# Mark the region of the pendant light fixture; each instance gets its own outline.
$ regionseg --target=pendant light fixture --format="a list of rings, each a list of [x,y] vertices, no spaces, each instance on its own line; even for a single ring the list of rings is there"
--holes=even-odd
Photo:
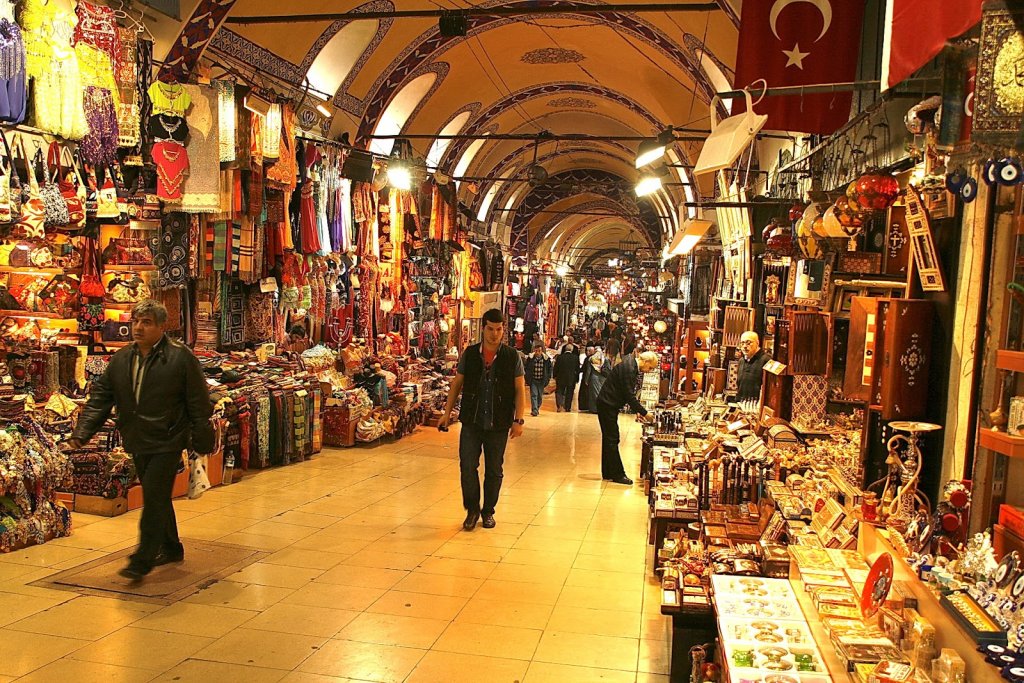
[[[674,141],[673,128],[670,126],[665,129],[655,138],[648,139],[641,141],[638,147],[637,154],[635,161],[635,167],[639,169],[649,165],[661,159],[665,154],[667,146]]]

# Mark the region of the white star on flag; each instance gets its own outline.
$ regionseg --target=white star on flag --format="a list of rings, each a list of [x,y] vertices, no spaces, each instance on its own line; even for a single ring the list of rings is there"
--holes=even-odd
[[[803,66],[802,62],[809,54],[809,52],[802,52],[801,53],[798,42],[791,51],[783,50],[783,54],[787,56],[788,59],[785,67],[795,66],[802,70]]]

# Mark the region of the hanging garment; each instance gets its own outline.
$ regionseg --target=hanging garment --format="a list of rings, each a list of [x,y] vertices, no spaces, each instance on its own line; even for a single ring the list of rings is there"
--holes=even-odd
[[[135,101],[138,105],[139,113],[137,118],[139,122],[148,120],[152,114],[152,104],[148,92],[151,84],[153,69],[153,41],[139,40],[136,34],[136,66],[137,80],[135,90]],[[132,149],[132,153],[140,155],[143,147],[149,145],[151,142],[144,127],[140,131],[140,142]],[[122,104],[127,101],[123,96]]]
[[[190,134],[186,148],[189,162],[189,174],[184,184],[180,210],[191,213],[217,213],[220,209],[220,156],[218,95],[216,89],[211,86],[186,85],[185,89],[192,103],[188,116]]]
[[[138,89],[139,73],[139,33],[132,28],[118,27],[117,32],[117,56],[113,59],[115,80],[118,89],[117,108],[119,135],[119,146],[132,149],[141,143],[141,114]]]
[[[89,131],[83,100],[83,92],[77,56],[74,50],[55,47],[48,53],[49,60],[47,69],[34,77],[33,100],[36,127],[43,129],[70,140],[81,140]]]
[[[169,212],[164,215],[158,237],[158,242],[153,262],[158,268],[157,288],[162,289],[184,289],[188,287],[189,271],[189,216],[180,212]]]
[[[114,67],[109,54],[88,44],[80,43],[75,48],[75,53],[78,61],[82,86],[92,86],[108,90],[115,101],[119,99],[119,89],[115,77]]]
[[[186,148],[177,142],[162,141],[154,144],[152,150],[153,160],[157,167],[157,196],[164,201],[176,202],[181,199],[184,180],[189,167],[189,160]]]
[[[93,47],[106,54],[109,58],[112,64],[119,64],[120,54],[116,20],[113,9],[104,6],[96,5],[85,0],[78,0],[75,10],[78,21],[74,31],[74,43],[76,47],[83,44]]]
[[[219,80],[214,82],[218,94],[219,156],[219,161],[223,163],[235,161],[236,157],[236,121],[237,117],[234,85],[233,81]]]
[[[161,81],[154,81],[150,86],[147,92],[152,105],[152,114],[164,113],[176,116],[184,116],[191,104],[191,96],[183,85],[175,83],[165,83]]]
[[[84,109],[89,133],[83,137],[79,148],[83,158],[89,163],[99,166],[111,166],[117,162],[117,155],[119,132],[115,103],[110,90],[89,85],[84,92]]]
[[[280,152],[279,160],[268,168],[266,174],[267,180],[287,190],[294,191],[297,185],[298,168],[296,159],[295,114],[291,106],[287,104],[282,106],[282,118]]]
[[[17,24],[5,19],[0,19],[0,122],[18,124],[25,119],[27,100],[27,78],[25,58],[25,47],[21,29]]]
[[[186,118],[167,114],[155,114],[148,120],[147,129],[150,139],[156,141],[172,141],[181,144],[185,144],[189,137],[190,130]]]
[[[78,20],[74,14],[63,10],[57,3],[50,0],[25,0],[21,15],[21,23],[26,51],[26,72],[29,77],[40,78],[62,66],[62,63],[53,63],[64,59],[68,53],[73,54],[72,41]]]
[[[278,104],[273,104],[270,108],[265,117],[263,123],[262,156],[265,162],[273,162],[278,160],[281,154],[282,124],[282,107]]]

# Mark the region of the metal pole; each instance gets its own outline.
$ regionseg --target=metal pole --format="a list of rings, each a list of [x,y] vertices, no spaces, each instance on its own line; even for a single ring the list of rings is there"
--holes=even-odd
[[[771,87],[766,88],[761,87],[751,87],[749,91],[752,97],[764,95],[769,96],[812,94],[836,92],[844,92],[860,90],[872,90],[880,87],[881,83],[879,80],[863,80],[859,81]],[[920,86],[925,87],[941,85],[940,79],[932,78],[919,78],[902,81],[901,86]],[[721,99],[732,99],[745,97],[745,90],[732,90],[715,93]]]
[[[443,16],[486,17],[506,17],[563,14],[574,14],[593,15],[617,12],[634,13],[675,12],[709,12],[722,10],[716,2],[699,3],[651,3],[595,5],[569,4],[538,7],[522,6],[444,10],[440,9],[326,13],[291,15],[245,16],[233,16],[226,19],[226,23],[245,25],[284,23],[350,21],[378,19],[437,19]]]
[[[369,139],[399,139],[422,140],[458,140],[537,141],[541,142],[552,141],[630,141],[635,142],[656,139],[654,135],[645,136],[635,135],[606,136],[582,134],[499,134],[457,134],[447,135],[425,134],[373,134],[364,136]],[[711,132],[707,130],[691,129],[674,129],[681,130],[691,134],[674,136],[674,140],[693,141],[704,141]],[[782,136],[787,140],[791,136]]]

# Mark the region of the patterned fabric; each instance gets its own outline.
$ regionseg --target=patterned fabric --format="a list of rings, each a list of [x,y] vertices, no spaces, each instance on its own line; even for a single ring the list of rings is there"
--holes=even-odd
[[[304,390],[294,391],[294,419],[293,421],[295,445],[293,457],[293,461],[301,461],[306,450],[309,437],[308,429],[307,408],[307,401],[310,395]]]
[[[273,321],[274,299],[273,294],[260,292],[258,287],[253,287],[245,299],[244,332],[244,341],[256,344],[271,341],[273,337]]]
[[[211,86],[186,85],[185,88],[191,98],[192,104],[188,114],[189,136],[187,151],[189,162],[189,174],[183,185],[181,210],[191,213],[217,213],[220,209],[220,157],[219,98],[218,91]]]
[[[225,271],[227,268],[227,254],[229,234],[228,225],[227,221],[216,221],[213,225],[213,245],[212,254],[213,262],[212,266],[214,271]]]
[[[806,418],[812,421],[822,418],[825,414],[829,391],[828,377],[809,375],[797,375],[793,377],[792,400],[792,415]]]
[[[215,84],[218,96],[219,153],[219,161],[223,163],[236,161],[236,126],[237,118],[234,82],[219,79]]]
[[[160,289],[174,288],[183,289],[188,287],[190,255],[189,241],[190,221],[189,216],[181,212],[171,212],[164,215],[154,251],[154,263],[159,269],[156,287]]]
[[[220,318],[221,325],[220,334],[221,346],[240,347],[244,344],[244,286],[235,279],[226,277],[222,280]]]

